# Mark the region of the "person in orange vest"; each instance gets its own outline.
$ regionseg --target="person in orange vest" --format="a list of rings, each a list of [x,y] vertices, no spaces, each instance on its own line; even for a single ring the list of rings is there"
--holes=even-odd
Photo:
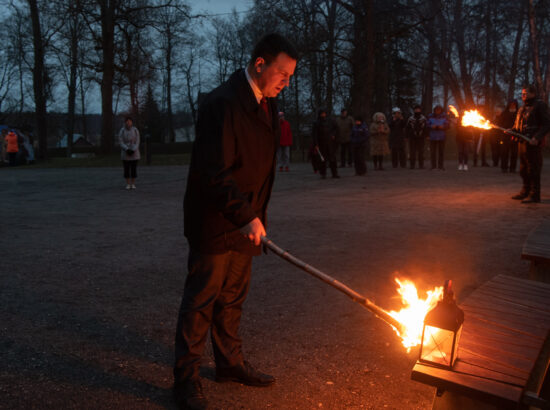
[[[292,146],[293,140],[290,124],[284,117],[284,112],[279,112],[280,132],[281,130],[280,141],[279,146],[277,152],[277,161],[279,165],[279,171],[289,171],[290,151],[290,147]]]
[[[17,155],[19,150],[18,143],[18,137],[16,133],[12,131],[9,131],[5,138],[6,151],[8,156],[9,164],[11,166],[17,166]]]

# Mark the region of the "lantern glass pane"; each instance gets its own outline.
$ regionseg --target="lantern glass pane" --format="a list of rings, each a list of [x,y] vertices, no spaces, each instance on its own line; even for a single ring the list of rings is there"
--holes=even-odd
[[[448,367],[452,366],[451,359],[453,351],[454,332],[426,325],[425,327],[420,360],[436,363]]]

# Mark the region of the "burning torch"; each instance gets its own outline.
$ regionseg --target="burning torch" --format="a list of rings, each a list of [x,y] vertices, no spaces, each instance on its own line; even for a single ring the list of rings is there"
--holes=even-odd
[[[470,111],[465,111],[462,117],[462,126],[473,126],[479,128],[486,129],[490,129],[492,128],[500,130],[505,133],[522,139],[528,142],[531,142],[531,139],[524,135],[514,131],[496,125],[492,123],[486,119],[476,110],[468,110]],[[453,112],[457,112],[455,108]]]
[[[390,315],[387,311],[379,307],[373,302],[327,274],[304,262],[278,246],[265,236],[261,238],[263,245],[285,260],[338,290],[345,294],[355,302],[366,308],[378,317],[396,329],[399,334],[404,334],[405,330],[403,324]]]

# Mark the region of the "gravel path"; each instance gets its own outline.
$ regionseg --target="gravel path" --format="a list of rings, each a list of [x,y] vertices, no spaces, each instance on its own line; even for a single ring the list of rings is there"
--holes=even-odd
[[[173,409],[171,379],[174,332],[184,278],[187,247],[182,231],[182,203],[187,167],[139,167],[138,190],[126,192],[119,168],[29,169],[0,169],[2,194],[0,317],[0,409]],[[501,173],[497,168],[472,168],[470,172],[458,172],[450,161],[446,171],[370,169],[366,177],[355,177],[351,168],[341,169],[342,179],[320,180],[308,164],[294,164],[290,173],[278,173],[269,211],[268,235],[279,245],[387,308],[399,308],[393,276],[413,278],[424,291],[452,277],[461,299],[496,273],[527,277],[528,263],[520,259],[521,246],[530,230],[550,215],[550,173],[547,166],[543,173],[543,204],[523,205],[509,198],[521,188],[519,175]],[[271,254],[254,260],[252,287],[243,314],[242,331],[246,356],[255,366],[277,377],[277,384],[266,389],[216,383],[210,346],[202,369],[205,391],[214,409],[430,409],[434,389],[409,380],[417,350],[407,353],[389,327],[336,291]]]

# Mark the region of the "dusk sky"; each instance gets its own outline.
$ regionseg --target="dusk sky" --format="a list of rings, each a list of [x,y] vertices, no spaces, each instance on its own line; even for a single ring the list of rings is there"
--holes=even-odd
[[[211,14],[220,13],[231,13],[234,7],[238,11],[245,11],[249,9],[253,4],[253,0],[192,0],[188,2],[191,6],[194,13],[204,12],[213,13]]]

